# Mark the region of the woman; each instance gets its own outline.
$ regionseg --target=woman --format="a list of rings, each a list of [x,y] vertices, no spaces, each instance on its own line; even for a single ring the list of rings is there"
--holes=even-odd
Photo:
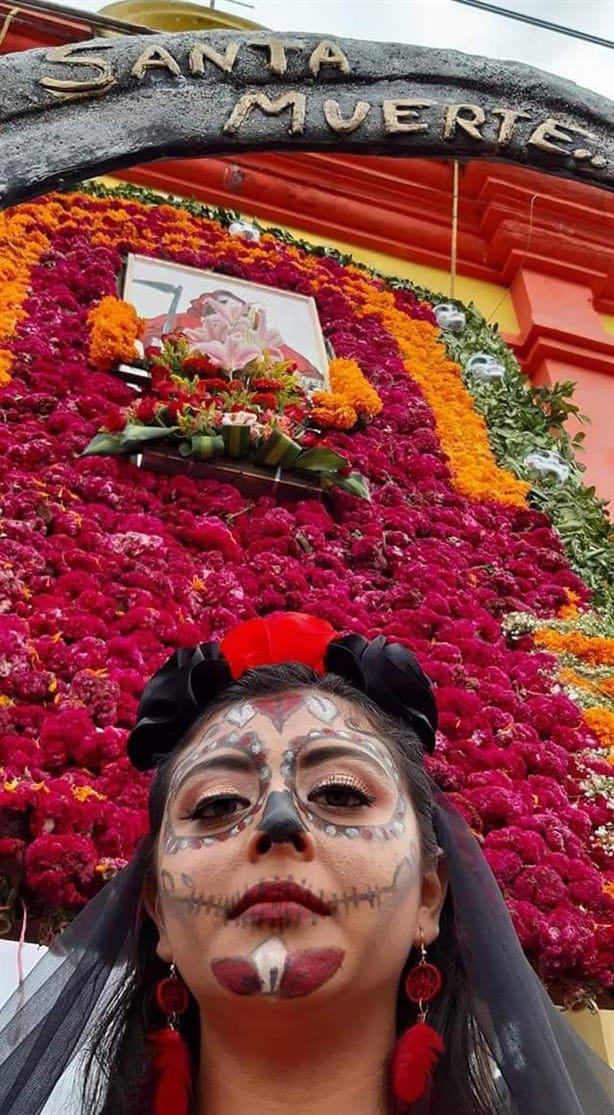
[[[243,624],[218,643],[176,653],[147,685],[128,752],[137,769],[157,768],[150,794],[150,832],[130,866],[91,903],[61,939],[56,958],[45,960],[33,973],[34,995],[4,1011],[12,1021],[0,1036],[3,1067],[0,1100],[1,1115],[37,1115],[74,1051],[86,1043],[89,1053],[80,1108],[89,1115],[225,1115],[245,1111],[258,1115],[294,1111],[307,1115],[381,1115],[397,1111],[438,1115],[602,1115],[613,1110],[613,1074],[570,1031],[546,996],[520,950],[499,891],[466,824],[433,789],[422,762],[435,743],[436,709],[428,681],[409,652],[382,639],[339,638],[325,621],[289,613]]]

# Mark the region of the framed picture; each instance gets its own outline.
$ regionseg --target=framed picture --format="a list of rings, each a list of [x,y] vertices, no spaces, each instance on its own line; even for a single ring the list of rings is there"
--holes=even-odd
[[[238,331],[248,319],[253,328],[248,336],[258,344],[265,337],[267,346],[279,353],[280,360],[292,360],[307,392],[319,389],[330,390],[327,351],[314,298],[229,277],[225,275],[138,255],[130,254],[127,261],[122,297],[133,304],[138,314],[146,323],[142,341],[146,347],[171,330],[197,330],[210,327],[213,316],[222,323],[237,323]]]

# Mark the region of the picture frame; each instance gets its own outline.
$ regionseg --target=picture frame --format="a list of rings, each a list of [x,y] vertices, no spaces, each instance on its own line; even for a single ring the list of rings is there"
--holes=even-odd
[[[205,315],[214,311],[215,306],[240,307],[241,303],[256,310],[256,320],[266,320],[266,327],[280,336],[282,358],[292,360],[296,365],[301,384],[309,395],[316,390],[330,390],[327,346],[322,332],[314,299],[304,295],[235,278],[210,270],[203,270],[171,261],[131,253],[127,258],[123,281],[122,298],[131,303],[147,324],[141,339],[146,347],[173,329],[198,329]]]

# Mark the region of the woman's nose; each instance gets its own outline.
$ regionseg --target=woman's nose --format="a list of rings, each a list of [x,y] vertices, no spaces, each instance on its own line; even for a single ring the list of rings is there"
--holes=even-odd
[[[313,859],[313,839],[301,819],[292,796],[288,790],[272,791],[267,798],[261,820],[253,834],[251,849],[254,859],[266,853],[275,845],[290,845],[304,859]]]

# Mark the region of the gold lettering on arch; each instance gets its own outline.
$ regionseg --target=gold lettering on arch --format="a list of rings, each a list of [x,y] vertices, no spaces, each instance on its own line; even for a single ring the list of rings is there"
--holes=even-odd
[[[312,74],[317,77],[323,65],[337,66],[343,74],[350,74],[350,65],[346,56],[340,48],[333,42],[329,40],[322,40],[314,50],[310,56],[309,67]]]
[[[574,141],[572,133],[581,135],[591,139],[598,139],[595,134],[583,128],[567,125],[549,116],[533,131],[527,142],[531,145],[545,151],[567,155],[571,153],[568,147],[561,146],[562,143],[569,144]]]
[[[181,76],[181,71],[180,66],[167,49],[161,46],[151,45],[142,52],[132,67],[131,74],[141,81],[148,69],[157,68],[167,69],[171,73],[176,76]]]
[[[367,117],[371,108],[370,103],[365,101],[357,101],[351,116],[347,119],[342,116],[340,107],[338,102],[332,99],[325,99],[323,109],[326,122],[333,131],[339,134],[350,134],[357,130]]]
[[[470,137],[482,142],[484,138],[478,129],[485,121],[485,112],[479,105],[471,104],[452,104],[446,107],[444,118],[443,138],[447,140],[454,137],[458,127],[465,131]]]
[[[255,92],[244,94],[234,107],[232,112],[223,129],[226,134],[236,134],[247,119],[254,108],[258,108],[268,115],[277,116],[287,108],[291,108],[291,114],[290,134],[300,134],[304,128],[306,105],[306,95],[297,91],[290,91],[273,101],[265,94],[261,92]]]
[[[519,119],[530,119],[529,114],[511,109],[498,107],[491,110],[491,115],[497,117],[501,117],[501,121],[496,141],[500,146],[504,146],[508,144],[513,136],[516,123]]]
[[[70,43],[51,49],[46,55],[46,60],[52,63],[95,68],[99,75],[85,80],[63,79],[45,76],[40,79],[40,85],[58,99],[71,100],[105,94],[117,83],[111,63],[102,57],[89,53],[89,45],[78,43]],[[105,47],[96,42],[95,49],[104,51]]]
[[[261,40],[250,42],[251,47],[268,49],[269,57],[269,67],[272,73],[281,76],[285,74],[287,69],[287,61],[286,50],[301,50],[300,45],[276,39]]]
[[[411,98],[413,99],[384,100],[382,107],[385,131],[389,133],[418,133],[428,131],[429,126],[427,122],[420,120],[418,110],[429,107],[435,102]]]
[[[202,75],[205,70],[204,62],[207,60],[224,72],[228,73],[232,72],[240,47],[239,42],[232,42],[227,45],[223,54],[208,44],[197,43],[192,48],[189,55],[189,64],[190,72],[194,75]]]

